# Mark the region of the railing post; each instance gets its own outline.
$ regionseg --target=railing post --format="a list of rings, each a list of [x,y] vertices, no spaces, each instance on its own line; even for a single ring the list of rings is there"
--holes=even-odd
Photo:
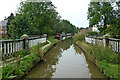
[[[110,36],[111,35],[107,34],[103,36],[103,43],[104,47],[107,47],[109,44],[109,40]]]
[[[1,40],[0,47],[0,61],[2,61],[2,42]]]
[[[19,38],[23,39],[23,49],[27,49],[25,50],[29,51],[29,36],[26,34],[23,35]]]
[[[23,49],[25,49],[25,39],[23,39]]]
[[[103,43],[104,47],[107,47],[109,44],[109,39],[107,38],[103,38]]]
[[[119,39],[118,41],[118,54],[119,52]]]

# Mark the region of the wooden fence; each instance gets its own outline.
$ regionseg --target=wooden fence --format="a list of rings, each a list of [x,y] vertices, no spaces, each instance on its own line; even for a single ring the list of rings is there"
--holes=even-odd
[[[46,42],[46,37],[32,37],[34,38],[30,38],[26,40],[27,39],[23,39],[9,40],[0,40],[0,58],[4,57],[9,56],[16,53],[17,52],[23,49],[25,49],[26,43],[27,43],[29,48],[34,46],[38,44],[38,43],[42,43]]]
[[[106,39],[107,41],[108,42],[104,42],[105,41],[104,38],[100,37],[95,37],[89,36],[87,37],[86,35],[85,40],[85,41],[91,44],[91,43],[99,45],[99,46],[103,43],[103,45],[111,46],[113,51],[118,52],[116,53],[120,53],[120,39],[110,38]]]

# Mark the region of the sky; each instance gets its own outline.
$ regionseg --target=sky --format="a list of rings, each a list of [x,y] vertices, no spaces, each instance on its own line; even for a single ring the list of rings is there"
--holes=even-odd
[[[64,19],[65,19],[69,21],[74,25],[77,27],[88,27],[89,25],[89,21],[87,19],[88,3],[89,5],[90,0],[51,0],[56,7],[57,7],[56,9],[58,13],[59,13],[63,20]],[[17,7],[18,8],[21,1],[22,0],[1,0],[0,3],[0,21],[3,20],[4,20],[4,18],[9,16],[10,14],[11,13],[15,13],[17,11]]]

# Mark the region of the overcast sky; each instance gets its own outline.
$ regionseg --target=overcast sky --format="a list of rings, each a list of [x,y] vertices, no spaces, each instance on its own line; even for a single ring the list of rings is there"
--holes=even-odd
[[[57,10],[62,17],[62,19],[66,19],[68,20],[74,25],[78,27],[88,27],[89,25],[89,21],[87,19],[87,15],[88,5],[90,1],[91,0],[51,0],[53,3],[57,8]],[[11,13],[16,13],[14,12],[18,10],[17,9],[21,1],[22,0],[1,0],[0,3],[0,21],[4,19],[6,15],[7,18],[10,14]]]

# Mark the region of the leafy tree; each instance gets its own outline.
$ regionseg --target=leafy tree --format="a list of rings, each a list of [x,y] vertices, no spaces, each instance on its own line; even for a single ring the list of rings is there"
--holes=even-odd
[[[76,32],[76,27],[70,23],[70,22],[66,20],[62,20],[60,19],[61,17],[56,10],[56,7],[51,3],[53,2],[22,2],[21,1],[20,6],[16,14],[17,15],[13,17],[15,18],[9,22],[11,23],[7,26],[11,29],[9,31],[10,35],[8,36],[12,37],[14,35],[13,39],[14,38],[18,38],[22,35],[24,34],[33,35],[41,35],[45,33],[45,34],[49,35],[53,35],[55,32],[60,33],[64,32],[65,33],[67,32],[72,33]]]
[[[11,12],[10,16],[7,16],[9,17],[4,20],[8,20],[6,27],[7,27],[7,35],[9,39],[11,33],[9,32],[10,30],[8,26],[9,24],[10,26],[10,21],[14,19],[14,14],[12,13]]]
[[[107,27],[107,25],[110,25],[110,22],[113,16],[112,17],[113,12],[113,8],[110,2],[90,2],[88,10],[88,14],[89,24],[90,28],[92,26],[98,25],[96,26],[100,28],[99,29],[103,34],[107,33],[105,31]],[[104,27],[101,27],[102,26]]]
[[[114,12],[112,16],[113,16],[113,20],[112,18],[110,26],[108,29],[109,33],[113,36],[111,37],[120,38],[120,1],[118,2],[116,2],[116,7],[118,8],[114,9]]]

